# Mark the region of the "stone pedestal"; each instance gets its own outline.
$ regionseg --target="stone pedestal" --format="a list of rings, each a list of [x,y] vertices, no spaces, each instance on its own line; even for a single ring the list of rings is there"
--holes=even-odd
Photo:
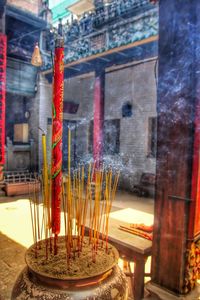
[[[25,299],[29,300],[34,299],[53,300],[83,300],[87,299],[106,300],[128,300],[128,291],[127,284],[125,276],[117,265],[113,269],[110,275],[102,281],[98,282],[92,281],[88,281],[88,284],[82,285],[82,281],[80,281],[80,285],[65,281],[56,281],[39,276],[35,273],[29,271],[28,266],[24,269],[18,278],[13,289],[11,300],[20,299]]]

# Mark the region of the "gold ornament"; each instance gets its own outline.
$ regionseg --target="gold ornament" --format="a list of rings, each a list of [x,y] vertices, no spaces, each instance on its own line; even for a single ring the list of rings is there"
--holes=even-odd
[[[42,60],[39,47],[38,44],[39,43],[36,43],[32,57],[31,62],[32,65],[38,67],[40,67],[42,64]]]

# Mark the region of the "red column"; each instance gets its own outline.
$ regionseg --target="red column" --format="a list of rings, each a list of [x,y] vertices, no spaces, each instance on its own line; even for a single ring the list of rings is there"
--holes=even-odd
[[[59,234],[60,230],[60,212],[61,208],[62,186],[62,142],[63,120],[63,99],[64,77],[64,46],[63,39],[61,38],[56,41],[57,44],[55,50],[54,66],[53,89],[53,94],[52,117],[53,122],[52,125],[52,231],[55,235],[55,238]]]
[[[101,74],[96,74],[95,80],[94,91],[94,118],[93,139],[93,156],[97,169],[101,164],[103,156],[103,132],[104,112],[104,91],[105,77],[104,73],[99,73]]]
[[[158,113],[156,186],[153,248],[152,253],[152,281],[156,286],[156,290],[161,289],[167,290],[178,295],[186,294],[194,289],[198,277],[200,242],[199,231],[200,227],[199,216],[199,185],[200,181],[199,168],[200,124],[199,100],[197,96],[200,90],[200,78],[199,74],[200,64],[199,44],[200,38],[195,30],[200,27],[200,16],[196,13],[200,8],[199,0],[181,2],[178,0],[168,1],[166,11],[166,1],[159,0],[159,48],[158,89],[157,109]]]
[[[199,234],[200,234],[200,218],[199,214],[200,210],[200,98],[198,98],[197,101],[196,109],[195,114],[195,120],[194,141],[193,160],[192,181],[191,197],[192,201],[190,206],[189,223],[189,239],[192,239]]]
[[[5,163],[5,104],[6,86],[6,61],[7,43],[7,39],[6,35],[2,34],[0,34],[0,180],[3,175],[2,170],[3,172],[3,166]]]

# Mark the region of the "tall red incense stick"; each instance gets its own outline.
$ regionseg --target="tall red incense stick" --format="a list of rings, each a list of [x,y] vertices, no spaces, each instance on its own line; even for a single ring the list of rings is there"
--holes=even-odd
[[[54,60],[53,88],[53,94],[52,117],[53,122],[52,125],[52,232],[55,236],[54,252],[57,253],[57,248],[56,243],[57,237],[60,232],[60,212],[61,208],[62,186],[62,142],[63,120],[63,101],[64,79],[64,42],[62,37],[59,37],[56,41],[55,53]]]

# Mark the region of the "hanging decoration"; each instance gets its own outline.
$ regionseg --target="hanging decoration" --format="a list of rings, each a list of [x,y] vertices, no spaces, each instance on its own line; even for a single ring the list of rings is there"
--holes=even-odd
[[[36,43],[32,57],[31,62],[32,65],[38,67],[40,67],[42,64],[42,60],[39,47],[38,44],[39,43]]]

